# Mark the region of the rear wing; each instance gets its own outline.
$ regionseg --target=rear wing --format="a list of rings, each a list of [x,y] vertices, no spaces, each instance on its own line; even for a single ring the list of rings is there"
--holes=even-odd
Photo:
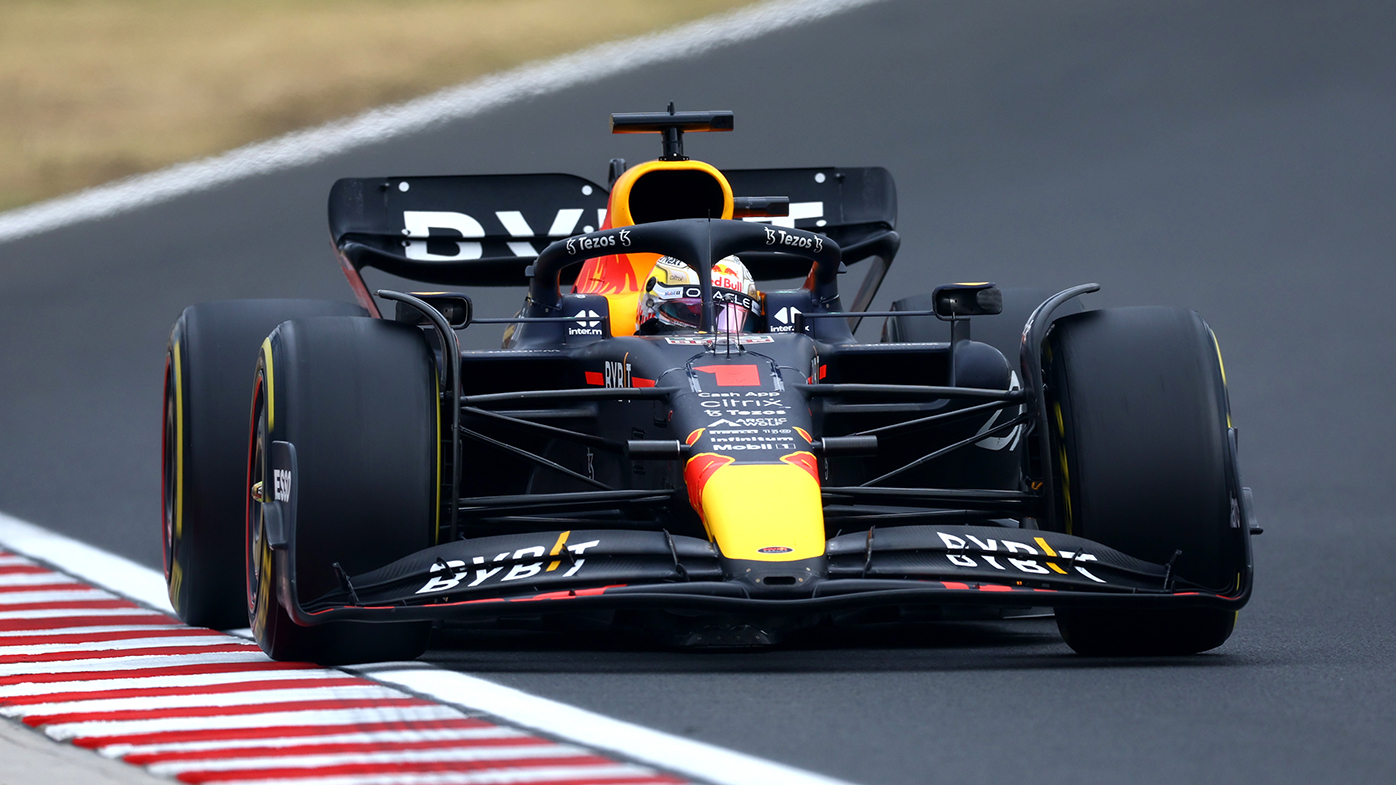
[[[334,184],[328,201],[331,237],[351,284],[365,298],[360,271],[367,266],[407,279],[443,286],[527,286],[527,267],[544,247],[558,239],[599,229],[605,222],[609,190],[578,176],[562,174],[525,174],[341,179]],[[826,168],[733,170],[723,172],[736,196],[778,196],[790,199],[790,216],[749,218],[826,234],[845,249],[843,262],[850,264],[875,255],[889,260],[895,252],[896,191],[890,173],[881,167],[844,169]],[[749,266],[760,279],[805,276],[809,261],[779,254],[762,254],[759,262]]]

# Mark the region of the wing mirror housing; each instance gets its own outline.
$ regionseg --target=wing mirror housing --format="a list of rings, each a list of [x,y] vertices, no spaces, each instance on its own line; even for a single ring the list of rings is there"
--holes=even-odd
[[[934,310],[938,318],[945,320],[953,320],[963,317],[1000,314],[1003,308],[1002,293],[994,283],[983,282],[981,283],[959,283],[940,286],[933,291]]]
[[[412,296],[424,301],[440,314],[453,329],[464,329],[473,321],[473,303],[467,295],[461,293],[443,292],[412,292]],[[397,300],[395,308],[394,321],[417,325],[430,325],[428,317],[411,304]]]

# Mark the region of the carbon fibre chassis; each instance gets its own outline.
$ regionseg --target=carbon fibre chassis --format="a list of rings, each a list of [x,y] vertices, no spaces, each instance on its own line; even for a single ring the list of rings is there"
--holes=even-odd
[[[1252,586],[1250,531],[1253,513],[1245,497],[1234,528],[1246,560],[1234,586],[1220,592],[1193,585],[1171,574],[1171,567],[1142,561],[1082,538],[1040,530],[976,526],[903,526],[833,537],[808,580],[781,586],[764,585],[725,576],[714,547],[704,540],[658,532],[610,530],[518,534],[461,541],[435,546],[360,576],[341,575],[341,588],[303,604],[295,587],[295,489],[292,481],[281,499],[267,504],[267,537],[277,563],[278,600],[296,623],[308,626],[335,621],[391,622],[502,617],[641,608],[761,617],[808,615],[887,606],[1079,606],[1147,608],[1214,607],[1239,610],[1249,599]],[[275,441],[271,460],[296,478],[294,445]],[[529,588],[513,591],[503,586],[512,574]],[[582,574],[588,559],[595,568]]]
[[[1154,607],[1206,606],[1239,609],[1249,600],[1252,582],[1251,532],[1257,530],[1249,496],[1240,481],[1234,429],[1228,437],[1228,481],[1236,506],[1231,525],[1243,563],[1232,586],[1217,591],[1188,584],[1169,566],[1143,562],[1087,540],[1053,532],[996,527],[902,526],[833,537],[822,559],[806,559],[807,574],[782,588],[732,578],[733,570],[718,565],[714,546],[704,540],[652,531],[541,532],[480,538],[437,546],[360,576],[340,575],[341,589],[303,604],[296,589],[294,482],[285,499],[268,505],[268,539],[278,563],[278,599],[297,624],[310,625],[342,620],[387,622],[564,613],[603,609],[655,608],[694,612],[767,616],[813,614],[878,606],[943,605]],[[1040,361],[1028,347],[1040,345],[1052,310],[1064,300],[1097,287],[1088,285],[1063,291],[1040,306],[1027,323],[1021,366],[1027,375],[1028,409],[1043,423]],[[275,442],[271,462],[298,478],[293,445]],[[1051,510],[1053,482],[1045,476],[1039,501]],[[569,569],[588,557],[594,562],[585,575]],[[427,588],[458,573],[462,576],[448,587]],[[502,586],[509,579],[531,588],[511,591]],[[473,587],[465,579],[495,568]],[[1110,570],[1103,581],[1093,574],[1095,564]],[[571,549],[596,538],[591,553]],[[607,559],[608,570],[596,571],[596,559]],[[842,489],[826,488],[826,500]]]

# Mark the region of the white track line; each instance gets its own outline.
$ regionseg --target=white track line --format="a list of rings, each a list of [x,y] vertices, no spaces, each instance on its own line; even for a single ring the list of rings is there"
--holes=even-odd
[[[115,617],[113,621],[126,616],[151,617],[155,613],[144,607],[119,607],[117,608],[95,608],[76,611],[70,608],[56,608],[36,610],[6,611],[0,611],[0,621],[22,619],[26,620],[49,619],[55,619],[60,620],[76,616],[89,617]]]
[[[0,706],[0,716],[18,716],[64,714],[81,714],[200,707],[225,707],[332,700],[401,699],[405,697],[400,691],[370,683],[356,686],[312,687],[226,692],[78,700],[44,704],[27,704],[15,706]]]
[[[176,666],[233,663],[264,663],[268,659],[258,648],[250,648],[246,651],[191,654],[186,653],[150,654],[132,656],[24,663],[0,664],[0,677],[22,675],[111,671],[141,670]]]
[[[478,678],[417,663],[393,663],[345,670],[390,685],[397,686],[448,706],[402,707],[395,710],[405,719],[430,719],[469,716],[481,711],[517,726],[673,772],[722,785],[849,785],[846,782],[705,743],[682,738],[533,695]],[[121,584],[105,583],[130,597],[150,597],[169,608],[162,575],[158,572],[0,513],[0,547],[43,560],[91,583],[116,574],[130,580],[135,592]],[[382,717],[351,709],[199,718],[82,722],[45,726],[45,732],[59,740],[90,736],[108,736],[202,727],[227,728],[306,724],[322,725],[380,721]],[[191,662],[259,660],[260,651],[246,653],[142,657],[124,661],[102,660],[0,666],[0,674],[143,668]],[[421,783],[471,783],[476,779],[424,779]],[[478,782],[527,782],[531,779],[504,779]],[[71,566],[64,556],[75,553]]]
[[[0,543],[8,549],[59,567],[65,572],[166,613],[173,613],[163,575],[159,572],[74,539],[55,534],[40,527],[0,513]]]
[[[381,751],[377,752],[305,755],[282,755],[258,757],[209,759],[152,764],[148,768],[154,774],[174,777],[189,771],[229,771],[267,769],[319,769],[343,765],[387,765],[420,762],[450,762],[504,760],[545,760],[551,758],[572,758],[590,755],[588,751],[573,746],[547,741],[536,745],[521,746],[515,745],[495,746],[444,747],[434,749]]]
[[[399,721],[408,722],[467,718],[459,709],[444,705],[423,705],[419,706],[389,706],[370,708],[277,711],[273,712],[205,717],[180,717],[155,719],[78,721],[44,725],[43,731],[52,738],[63,740],[171,732],[180,733],[195,730],[251,729],[269,727],[358,725],[366,723]]]
[[[375,777],[362,775],[296,778],[283,780],[258,780],[257,785],[528,785],[534,783],[541,785],[557,781],[578,781],[606,783],[636,780],[642,782],[655,779],[655,772],[624,764],[602,767],[555,767],[532,769],[499,769],[468,773],[394,773]],[[245,780],[210,780],[201,785],[247,785]]]
[[[0,214],[0,243],[87,221],[135,210],[254,176],[304,166],[350,150],[492,111],[510,104],[560,92],[568,88],[661,63],[677,61],[868,5],[879,0],[778,0],[707,18],[664,31],[602,44],[549,60],[529,64],[400,104],[378,108],[357,116],[242,147],[227,153],[140,175]]]
[[[220,673],[135,677],[59,682],[25,683],[10,685],[0,685],[0,699],[53,694],[68,694],[107,692],[119,690],[159,689],[178,687],[205,687],[250,683],[305,680],[312,681],[347,677],[344,672],[336,670],[289,669],[285,670],[258,670]]]
[[[526,737],[524,732],[500,726],[476,728],[362,732],[290,737],[238,739],[141,744],[117,744],[104,746],[100,753],[108,757],[176,753],[187,753],[245,749],[289,749],[297,747],[343,744],[386,744],[396,742],[437,742],[470,741],[489,739],[516,739]]]
[[[62,575],[21,573],[19,574],[8,574],[0,575],[0,587],[30,586],[37,585],[50,585],[64,583],[74,583],[75,579]]]

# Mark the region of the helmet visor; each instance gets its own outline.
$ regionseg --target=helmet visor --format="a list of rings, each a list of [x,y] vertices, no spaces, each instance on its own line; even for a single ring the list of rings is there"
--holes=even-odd
[[[661,321],[674,325],[686,326],[695,328],[701,323],[701,300],[697,298],[679,298],[681,299],[665,300],[658,303],[655,310]]]

